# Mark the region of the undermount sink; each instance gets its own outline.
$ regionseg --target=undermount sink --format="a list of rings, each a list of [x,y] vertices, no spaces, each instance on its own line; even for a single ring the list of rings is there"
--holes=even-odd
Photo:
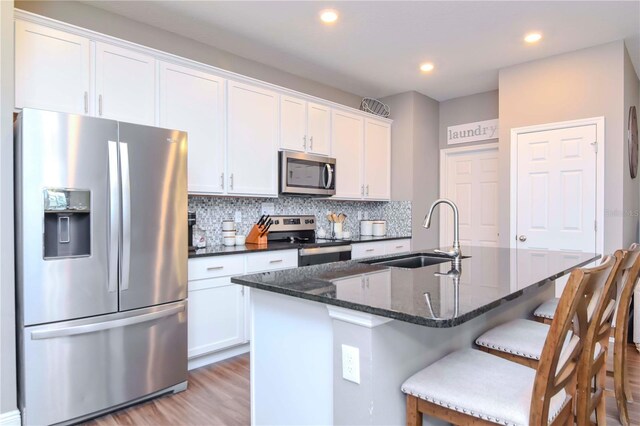
[[[415,254],[391,257],[384,259],[369,260],[360,262],[368,264],[401,268],[415,269],[446,262],[452,261],[452,259],[448,257],[439,255],[418,253],[420,254]],[[463,255],[463,259],[469,257]]]

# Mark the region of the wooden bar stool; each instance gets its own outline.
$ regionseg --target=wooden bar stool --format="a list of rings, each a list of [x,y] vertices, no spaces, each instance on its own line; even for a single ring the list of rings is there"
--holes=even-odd
[[[622,271],[623,260],[626,256],[626,251],[618,250],[614,255],[614,265],[602,287],[598,288],[586,311],[587,318],[581,321],[579,317],[574,323],[574,333],[585,332],[578,329],[580,324],[586,321],[592,325],[586,336],[578,376],[577,412],[580,424],[588,424],[591,413],[595,410],[599,421],[604,424],[606,417],[603,393],[605,388],[606,368],[606,359],[612,319],[615,311],[616,283]],[[536,369],[543,350],[544,344],[551,326],[539,322],[526,320],[516,320],[501,325],[486,332],[476,340],[481,350]],[[592,378],[596,388],[591,387]]]
[[[407,398],[407,425],[420,426],[424,414],[456,424],[552,425],[572,424],[574,419],[572,409],[575,398],[578,363],[591,321],[588,314],[588,305],[604,285],[616,263],[614,257],[608,257],[598,267],[577,269],[572,272],[562,296],[554,319],[552,323],[536,370],[506,360],[481,351],[470,349],[453,352],[409,378],[401,387]],[[574,317],[578,317],[576,331],[572,333]]]

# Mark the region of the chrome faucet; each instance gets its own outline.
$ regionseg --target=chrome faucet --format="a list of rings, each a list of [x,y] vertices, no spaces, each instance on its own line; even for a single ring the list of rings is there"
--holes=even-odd
[[[459,239],[459,212],[455,203],[448,199],[441,198],[437,200],[432,204],[428,213],[425,218],[423,226],[427,229],[430,228],[432,215],[437,205],[442,204],[448,205],[452,208],[454,216],[454,240],[452,250],[449,251],[433,250],[437,253],[443,254],[451,258],[454,264],[454,267],[460,267],[462,256]]]

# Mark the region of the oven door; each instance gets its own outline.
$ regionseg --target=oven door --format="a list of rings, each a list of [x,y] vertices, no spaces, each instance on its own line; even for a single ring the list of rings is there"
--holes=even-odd
[[[313,248],[301,248],[299,251],[298,266],[306,266],[322,264],[341,261],[350,260],[351,258],[351,253],[352,245],[342,245],[340,246],[321,247]]]
[[[328,196],[335,195],[336,167],[336,162],[333,158],[286,151],[281,151],[279,164],[280,166],[280,193],[287,195],[320,196]]]

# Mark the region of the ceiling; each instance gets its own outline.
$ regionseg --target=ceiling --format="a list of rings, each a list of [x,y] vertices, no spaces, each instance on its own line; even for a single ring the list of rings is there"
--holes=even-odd
[[[502,2],[346,1],[166,1],[86,1],[92,5],[190,38],[256,61],[362,96],[381,97],[412,90],[418,91],[439,101],[498,88],[498,70],[516,64],[621,39],[625,39],[636,70],[640,70],[640,1],[559,2],[523,1]],[[338,11],[340,20],[333,26],[325,26],[318,20],[319,10],[330,7]],[[524,33],[534,30],[542,33],[544,38],[534,46],[523,42]],[[432,61],[436,68],[431,74],[420,74],[419,63]]]

